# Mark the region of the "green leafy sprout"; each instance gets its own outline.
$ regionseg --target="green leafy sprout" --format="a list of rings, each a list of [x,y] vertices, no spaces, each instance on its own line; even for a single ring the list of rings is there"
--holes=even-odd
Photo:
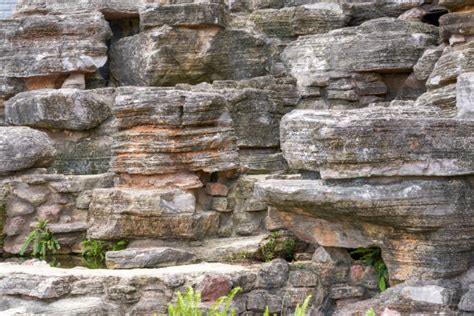
[[[377,275],[378,282],[378,286],[381,292],[388,288],[388,270],[383,260],[380,248],[373,247],[371,248],[358,248],[350,252],[353,257],[357,256],[361,262],[367,265],[373,266]]]
[[[33,231],[29,234],[23,243],[20,249],[20,255],[24,256],[31,244],[31,256],[46,261],[56,254],[61,247],[59,242],[48,228],[48,220],[39,220]],[[54,257],[51,264],[56,265]]]
[[[81,242],[82,248],[81,254],[83,259],[84,264],[91,269],[96,269],[105,268],[106,254],[107,251],[117,251],[125,249],[129,243],[127,241],[123,240],[114,243],[98,240],[92,240],[88,239]]]

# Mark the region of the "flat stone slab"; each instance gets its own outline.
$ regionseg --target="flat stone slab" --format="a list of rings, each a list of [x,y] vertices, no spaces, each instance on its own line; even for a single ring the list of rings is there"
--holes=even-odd
[[[415,180],[369,181],[355,180],[337,184],[328,183],[322,180],[266,180],[256,184],[256,195],[269,204],[281,224],[303,240],[329,247],[339,247],[352,248],[376,245],[380,246],[392,280],[406,280],[412,278],[436,278],[453,276],[466,271],[469,266],[469,254],[474,244],[473,234],[474,220],[472,215],[474,188],[468,179],[440,179]]]
[[[2,52],[2,58],[0,69],[0,76],[19,78],[53,75],[76,72],[83,73],[93,73],[107,62],[107,47],[105,42],[111,35],[110,27],[102,14],[97,12],[71,15],[36,15],[26,16],[13,20],[0,20],[0,48]]]
[[[188,264],[192,262],[195,257],[194,253],[179,249],[167,247],[161,247],[159,248],[131,248],[119,251],[110,251],[106,253],[106,264],[109,269],[123,269],[146,268],[157,268],[174,266]]]
[[[285,116],[281,123],[281,137],[283,154],[291,168],[320,171],[322,179],[353,178],[379,176],[450,176],[474,173],[474,121],[459,119],[445,115],[439,109],[400,106],[387,108],[381,107],[343,111],[328,111],[296,110]]]
[[[28,127],[0,127],[0,174],[27,169],[34,167],[49,166],[52,162],[56,153],[54,146],[54,142],[50,139],[46,133],[32,129]]]
[[[46,89],[20,93],[6,102],[5,113],[7,123],[11,125],[20,125],[40,128],[55,129],[86,130],[97,126],[111,116],[111,105],[106,98],[87,90],[67,89]]]

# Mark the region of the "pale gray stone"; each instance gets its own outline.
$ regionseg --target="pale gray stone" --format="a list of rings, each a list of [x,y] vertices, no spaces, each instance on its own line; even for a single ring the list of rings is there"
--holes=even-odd
[[[47,134],[27,127],[0,127],[0,174],[42,166],[42,167],[50,165],[56,152],[53,141],[49,138]]]
[[[459,75],[456,87],[457,96],[456,94],[456,105],[458,112],[458,117],[465,119],[474,119],[474,72],[470,72]]]
[[[111,114],[111,105],[106,98],[89,91],[73,89],[46,90],[40,90],[20,93],[6,102],[6,121],[11,125],[21,125],[39,128],[56,129],[85,130],[93,128],[97,126],[108,118]]]
[[[109,269],[123,269],[146,268],[158,268],[172,266],[182,265],[191,263],[195,257],[194,253],[179,249],[167,247],[162,247],[160,248],[131,248],[119,251],[110,251],[106,253],[106,264]]]

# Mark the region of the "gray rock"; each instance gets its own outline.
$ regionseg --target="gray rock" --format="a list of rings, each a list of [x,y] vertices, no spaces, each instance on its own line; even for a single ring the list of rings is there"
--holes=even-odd
[[[474,289],[470,289],[462,296],[458,306],[459,310],[467,312],[474,312]]]
[[[146,6],[139,10],[140,18],[140,25],[142,29],[148,29],[165,25],[172,26],[195,27],[204,27],[215,26],[224,28],[226,26],[227,18],[225,8],[222,4],[214,3],[181,3],[183,4]]]
[[[333,29],[342,28],[345,24],[347,17],[342,11],[333,10],[329,8],[321,8],[321,6],[302,5],[304,6],[281,8],[283,9],[274,9],[258,10],[251,13],[248,19],[255,24],[256,29],[272,37],[279,37],[283,38],[290,37],[294,37],[304,35],[326,33]]]
[[[444,109],[455,109],[456,105],[456,84],[451,84],[440,88],[428,91],[420,96],[416,101],[414,105],[416,107],[420,107],[433,106],[438,107]]]
[[[288,279],[289,275],[289,265],[285,260],[281,259],[276,259],[272,261],[264,264],[263,264],[258,271],[257,276],[257,286],[261,288],[276,288],[281,287],[285,285]]]
[[[173,28],[166,25],[160,28],[155,28],[120,40],[111,47],[111,72],[120,85],[163,86],[171,86],[181,83],[196,83],[221,79],[228,80],[236,80],[266,75],[269,71],[272,53],[269,45],[264,39],[242,30],[223,30],[217,27],[200,28],[196,29],[184,28]]]
[[[387,18],[383,18],[369,21],[357,27],[338,29],[325,34],[303,36],[288,45],[281,56],[287,67],[290,74],[297,79],[299,90],[308,97],[323,99],[329,106],[354,102],[366,103],[364,96],[379,96],[387,93],[383,82],[375,85],[376,89],[369,92],[358,91],[352,82],[361,82],[363,87],[365,82],[377,82],[377,78],[364,77],[361,73],[358,78],[355,73],[360,72],[375,72],[385,73],[390,72],[407,72],[411,71],[424,51],[437,43],[437,35],[436,28],[423,23],[405,21]],[[307,92],[317,87],[316,94]],[[326,89],[331,90],[321,95],[321,88],[324,93]],[[345,79],[346,83],[341,84],[341,79]],[[337,102],[330,101],[338,98]]]
[[[0,279],[0,295],[24,295],[32,298],[43,299],[59,298],[69,293],[70,291],[70,283],[73,278],[68,276],[60,277],[36,276],[19,273],[6,278]]]
[[[373,107],[363,110],[329,111],[296,110],[284,117],[281,124],[282,149],[284,156],[292,168],[319,171],[323,179],[367,177],[373,176],[420,175],[434,175],[438,176],[470,174],[474,171],[472,156],[474,122],[445,116],[437,108],[390,107]],[[353,135],[349,139],[346,135]],[[424,135],[430,135],[429,139]]]
[[[15,96],[6,103],[6,121],[11,125],[23,125],[40,128],[59,129],[84,130],[90,129],[96,127],[111,115],[110,105],[107,99],[89,91],[73,89],[61,89],[57,90],[40,90],[22,93]]]
[[[442,45],[435,48],[428,48],[423,54],[417,62],[414,67],[414,74],[417,80],[427,80],[433,70],[436,63],[441,56],[443,51],[443,47]]]
[[[9,172],[50,165],[56,152],[54,146],[54,144],[47,134],[27,127],[0,127],[0,174]]]
[[[121,19],[132,18],[138,16],[139,8],[144,5],[148,5],[152,3],[160,3],[160,1],[154,0],[83,0],[79,1],[73,0],[19,0],[17,4],[16,13],[17,16],[28,15],[40,13],[47,13],[51,14],[64,13],[72,13],[98,11],[102,12],[107,19]]]
[[[472,202],[472,185],[465,181],[439,178],[435,180],[395,180],[391,182],[385,182],[353,180],[340,184],[329,183],[319,180],[267,180],[256,184],[256,193],[271,206],[283,214],[285,228],[291,231],[300,239],[325,246],[350,248],[377,245],[381,247],[384,260],[388,267],[391,280],[438,278],[459,274],[468,268],[469,256],[465,251],[472,246],[472,240],[468,237],[472,232],[473,221],[468,211]],[[318,254],[319,260],[330,260],[330,256]],[[313,221],[312,218],[325,220],[323,222]],[[406,252],[405,247],[410,247],[410,252]],[[463,229],[456,223],[463,223]],[[393,246],[402,244],[404,247]]]
[[[31,214],[35,212],[35,210],[34,206],[29,203],[28,202],[13,198],[7,199],[6,210],[7,215],[12,217],[17,216],[21,216]]]
[[[404,298],[412,301],[438,305],[442,306],[451,304],[453,301],[455,293],[451,290],[437,285],[427,285],[423,286],[407,286],[403,288],[400,295]]]
[[[110,251],[106,253],[106,264],[109,269],[123,269],[146,268],[158,268],[165,267],[188,264],[192,262],[195,257],[193,253],[175,248],[163,247],[159,248],[134,248],[118,251]]]
[[[0,72],[0,76],[19,78],[52,75],[75,72],[84,73],[92,73],[105,64],[107,59],[107,48],[105,41],[110,37],[111,33],[109,25],[100,13],[84,13],[72,15],[34,15],[26,16],[13,20],[0,20],[1,37],[0,46],[2,50],[2,66]]]
[[[340,299],[355,298],[353,297],[359,298],[363,296],[365,292],[364,288],[360,286],[340,285],[336,285],[332,286],[329,293],[329,297],[333,299]]]
[[[458,112],[458,117],[465,119],[474,119],[474,72],[467,73],[461,74],[458,78],[456,89],[457,94],[456,99],[456,105]]]
[[[88,238],[113,240],[135,237],[145,237],[167,239],[179,238],[188,239],[199,239],[213,232],[218,226],[218,215],[213,212],[195,212],[195,198],[193,194],[180,190],[164,190],[124,189],[98,189],[93,192],[92,201],[89,210],[90,214],[88,234]]]
[[[467,37],[474,35],[474,12],[465,11],[467,12],[456,12],[443,15],[440,19],[440,33],[443,40],[448,41],[452,37],[459,37],[464,38],[463,41],[467,41]]]

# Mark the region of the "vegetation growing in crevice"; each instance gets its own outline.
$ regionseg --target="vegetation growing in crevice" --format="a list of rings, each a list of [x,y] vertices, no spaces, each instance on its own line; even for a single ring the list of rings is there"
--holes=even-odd
[[[276,258],[281,258],[286,260],[290,262],[294,260],[297,246],[297,241],[293,237],[284,235],[280,232],[272,232],[270,236],[266,240],[261,243],[259,250],[259,256],[262,261],[267,262],[271,261]]]
[[[363,248],[361,247],[354,250],[350,251],[350,253],[353,259],[358,260],[364,264],[368,265],[373,266],[377,275],[379,289],[382,291],[386,290],[389,286],[388,280],[389,280],[388,270],[386,265],[384,261],[383,261],[381,249],[377,247]]]
[[[105,255],[107,251],[117,251],[125,249],[129,243],[127,241],[123,240],[115,242],[111,242],[98,240],[92,240],[88,239],[81,242],[82,247],[82,251],[81,253],[85,266],[91,269],[97,269],[106,267],[106,255]]]
[[[57,266],[58,264],[54,256],[61,247],[59,242],[53,234],[48,228],[48,220],[39,220],[34,229],[30,233],[25,240],[22,245],[19,253],[23,257],[31,245],[31,256],[48,262],[53,266]]]

